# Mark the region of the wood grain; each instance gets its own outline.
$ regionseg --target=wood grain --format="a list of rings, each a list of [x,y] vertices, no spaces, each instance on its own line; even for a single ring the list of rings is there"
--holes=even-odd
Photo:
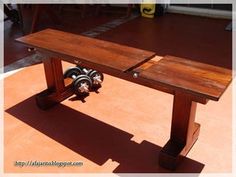
[[[221,96],[231,81],[232,77],[231,70],[226,69],[218,67],[189,60],[172,56],[166,56],[157,63],[152,65],[145,70],[141,71],[141,73],[139,69],[139,77],[146,79],[150,81],[154,84],[161,84],[171,89],[180,91],[213,100],[218,101]]]
[[[207,104],[208,99],[218,101],[230,83],[232,78],[231,71],[227,69],[192,61],[185,59],[171,56],[167,56],[163,58],[159,57],[155,57],[153,52],[146,51],[116,44],[109,42],[72,34],[54,30],[48,29],[43,31],[36,33],[17,39],[20,42],[38,48],[38,50],[44,52],[48,59],[44,61],[45,74],[48,88],[36,96],[36,103],[42,109],[48,109],[67,98],[73,94],[73,90],[71,86],[71,79],[63,79],[61,60],[65,60],[73,63],[79,59],[85,65],[94,66],[93,69],[133,82],[166,92],[174,95],[173,109],[171,127],[170,139],[162,149],[159,154],[159,164],[163,167],[174,170],[182,158],[186,155],[197,139],[200,131],[200,124],[195,123],[195,116],[197,103]]]
[[[159,154],[159,164],[164,167],[172,170],[175,169],[178,164],[183,159],[182,157],[187,155],[193,145],[197,139],[199,134],[200,128],[200,124],[196,123],[195,124],[195,119],[197,103],[193,101],[190,96],[180,92],[176,92],[174,96],[173,109],[172,115],[171,130],[170,138],[168,142],[166,144],[161,150]]]
[[[53,52],[60,54],[71,56],[78,59],[82,61],[86,61],[96,63],[119,70],[123,72],[131,69],[143,63],[153,57],[156,54],[153,52],[143,50],[122,45],[117,44],[110,42],[73,34],[56,30],[51,29],[47,29],[42,31],[35,33],[16,39],[16,41],[20,42],[33,47]]]

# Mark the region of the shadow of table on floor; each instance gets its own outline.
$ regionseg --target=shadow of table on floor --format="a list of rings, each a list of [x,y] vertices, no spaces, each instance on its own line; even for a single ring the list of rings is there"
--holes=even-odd
[[[47,111],[43,111],[38,108],[35,103],[35,97],[30,97],[22,102],[6,110],[6,112],[27,124],[70,149],[97,164],[101,166],[109,159],[111,159],[119,163],[119,166],[112,172],[117,173],[168,173],[172,172],[163,168],[158,165],[158,155],[161,147],[145,140],[139,144],[130,140],[133,136],[133,135],[116,128],[112,126],[97,120],[94,118],[70,108],[62,104],[59,104],[53,108]],[[188,158],[184,158],[184,159],[180,166],[176,169],[175,173],[200,173],[204,167],[204,164]]]

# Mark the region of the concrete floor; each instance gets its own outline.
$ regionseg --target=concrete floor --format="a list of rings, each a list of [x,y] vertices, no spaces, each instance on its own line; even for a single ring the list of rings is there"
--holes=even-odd
[[[40,111],[35,104],[34,95],[46,88],[42,64],[35,64],[5,78],[4,85],[4,169],[5,173],[14,172],[113,172],[119,173],[126,172],[170,172],[158,166],[157,156],[161,148],[169,138],[173,96],[145,87],[106,75],[103,86],[98,93],[91,93],[84,101],[71,97],[55,107],[47,111]],[[229,20],[223,20],[181,15],[167,14],[164,18],[150,19],[137,18],[116,28],[102,34],[98,38],[149,50],[155,51],[159,55],[170,54],[224,67],[231,68],[232,64],[232,33],[224,30]],[[231,85],[224,94],[219,102],[210,102],[206,105],[198,105],[196,119],[201,125],[200,135],[198,140],[182,163],[175,172],[202,173],[227,173],[232,171],[232,98],[232,90]],[[59,168],[57,167],[21,167],[14,166],[14,161],[26,161],[30,160],[47,161],[82,161],[84,166]],[[69,66],[68,62],[63,64],[65,69]]]
[[[42,63],[29,67],[6,78],[4,84],[5,89],[4,140],[4,172],[105,172],[114,172],[118,173],[129,172],[170,172],[160,167],[159,168],[157,159],[159,151],[169,138],[172,104],[173,96],[142,86],[107,75],[105,75],[105,80],[102,87],[98,93],[91,93],[84,101],[78,100],[73,96],[55,107],[47,111],[43,111],[37,108],[34,98],[34,94],[46,88]],[[189,172],[193,173],[210,172],[231,172],[232,150],[231,146],[232,142],[231,134],[232,104],[231,96],[232,90],[230,86],[224,94],[222,98],[219,102],[214,102],[210,101],[207,105],[198,105],[196,119],[202,126],[199,139],[191,150],[187,157],[175,172]],[[19,160],[58,161],[82,161],[84,165],[80,167],[66,167],[62,168],[54,167],[21,167],[14,166],[14,162]],[[64,63],[64,69],[70,64]]]

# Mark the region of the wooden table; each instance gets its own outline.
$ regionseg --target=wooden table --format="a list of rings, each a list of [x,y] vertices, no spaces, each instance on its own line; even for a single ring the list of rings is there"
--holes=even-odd
[[[86,67],[95,69],[101,72],[168,93],[173,94],[174,96],[172,119],[171,128],[170,139],[162,149],[159,155],[159,164],[163,167],[174,170],[184,155],[185,157],[199,136],[200,124],[195,122],[195,116],[197,103],[205,104],[210,100],[218,101],[225,90],[230,83],[232,78],[230,70],[189,60],[171,56],[166,56],[161,59],[156,59],[155,53],[96,39],[59,31],[50,29],[47,29],[42,31],[16,39],[19,42],[31,47],[34,47],[48,57],[43,61],[47,85],[47,89],[36,95],[36,102],[39,107],[43,109],[47,109],[62,101],[72,95],[71,83],[70,79],[64,79],[61,62],[63,60]]]

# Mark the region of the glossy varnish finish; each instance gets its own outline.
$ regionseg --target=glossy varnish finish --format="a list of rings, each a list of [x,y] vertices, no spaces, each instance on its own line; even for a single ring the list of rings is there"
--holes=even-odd
[[[30,45],[37,48],[50,51],[69,56],[73,56],[75,59],[79,59],[81,62],[85,61],[89,62],[98,63],[105,66],[122,71],[125,71],[133,68],[153,57],[155,53],[139,49],[121,45],[109,42],[91,38],[83,36],[51,29],[47,29],[27,36],[26,37],[18,38],[17,41]]]
[[[46,80],[48,88],[36,96],[36,100],[39,107],[43,109],[47,109],[69,97],[73,94],[71,87],[71,79],[64,79],[61,64],[61,60],[65,60],[74,63],[83,64],[96,70],[124,79],[159,90],[175,95],[174,96],[171,129],[170,138],[159,154],[159,164],[169,169],[175,169],[181,158],[187,154],[198,137],[200,129],[200,125],[195,122],[195,116],[197,103],[206,104],[209,99],[218,101],[225,90],[231,81],[231,71],[229,70],[184,59],[171,56],[167,56],[163,58],[154,57],[154,52],[141,50],[108,42],[82,36],[49,29],[26,36],[16,40],[27,45],[36,47],[40,51],[49,58],[44,60],[44,65]]]
[[[185,157],[197,139],[200,131],[200,124],[196,123],[195,120],[195,115],[196,111],[197,103],[192,100],[189,96],[181,92],[176,91],[174,97],[171,128],[170,138],[166,144],[162,149],[160,152],[159,157],[159,163],[160,165],[169,169],[175,169],[178,164],[182,158],[184,155]]]
[[[179,90],[202,97],[213,100],[217,101],[227,87],[231,80],[231,71],[227,69],[222,68],[185,59],[177,57],[171,56],[166,56],[157,63],[152,65],[146,69],[140,72],[140,76],[156,84],[160,83],[173,90]]]

